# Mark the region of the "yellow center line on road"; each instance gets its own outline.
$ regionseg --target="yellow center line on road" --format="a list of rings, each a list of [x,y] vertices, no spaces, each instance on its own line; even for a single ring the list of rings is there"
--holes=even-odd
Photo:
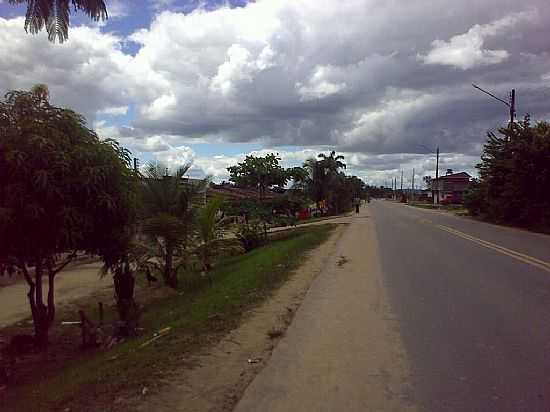
[[[515,251],[493,243],[475,237],[447,226],[437,224],[434,226],[444,231],[473,242],[511,257],[518,260],[536,267],[548,272],[550,272],[550,263],[541,260],[531,256]]]

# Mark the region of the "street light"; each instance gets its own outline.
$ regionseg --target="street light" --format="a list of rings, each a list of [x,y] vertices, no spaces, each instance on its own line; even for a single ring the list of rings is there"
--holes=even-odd
[[[509,107],[510,121],[510,126],[509,124],[510,129],[511,129],[514,122],[515,114],[516,113],[515,106],[515,89],[512,89],[510,94],[509,96],[509,100],[508,102],[483,89],[475,84],[472,83],[472,86],[477,89],[504,104],[508,107]]]

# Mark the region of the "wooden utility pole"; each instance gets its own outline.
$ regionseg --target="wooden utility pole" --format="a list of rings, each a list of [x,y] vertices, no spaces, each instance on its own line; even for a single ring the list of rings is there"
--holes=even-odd
[[[415,173],[415,169],[413,167],[412,179],[411,187],[412,189],[411,198],[414,202],[414,181]]]
[[[436,204],[439,204],[439,185],[440,183],[438,179],[439,177],[439,146],[437,146],[436,153],[436,186],[437,184],[436,193]]]
[[[401,178],[400,189],[402,193],[403,190],[403,175],[404,171],[402,169],[401,174]]]
[[[514,124],[515,116],[515,89],[513,89],[511,90],[510,99],[510,129],[512,129],[512,125]]]
[[[473,87],[490,96],[496,100],[497,100],[509,107],[510,118],[510,122],[509,127],[511,130],[514,123],[516,110],[515,107],[515,89],[512,89],[510,94],[509,96],[509,100],[508,102],[483,89],[475,84],[472,84]]]

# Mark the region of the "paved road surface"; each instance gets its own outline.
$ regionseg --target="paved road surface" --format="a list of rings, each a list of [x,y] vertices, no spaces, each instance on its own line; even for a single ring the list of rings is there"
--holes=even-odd
[[[429,211],[378,200],[371,205],[370,212],[375,221],[385,280],[391,303],[399,319],[401,333],[412,367],[415,380],[415,392],[425,411],[550,411],[550,263],[550,241],[550,237],[509,228],[495,226],[438,212]]]
[[[275,350],[269,363],[248,388],[236,411],[396,411],[407,410],[446,411],[550,411],[550,237],[481,223],[443,213],[419,209],[384,201],[375,201],[359,216],[346,219],[352,223],[342,238],[338,255],[345,255],[350,262],[328,267],[312,286],[285,337]]]

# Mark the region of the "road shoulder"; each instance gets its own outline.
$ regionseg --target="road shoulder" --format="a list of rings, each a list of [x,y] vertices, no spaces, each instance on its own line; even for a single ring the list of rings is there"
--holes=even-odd
[[[374,224],[366,207],[359,216],[355,216],[336,246],[336,252],[314,282],[282,341],[275,349],[269,363],[249,386],[236,408],[236,412],[259,411],[332,411],[336,410],[357,411],[415,411],[416,407],[413,399],[410,368],[399,333],[398,324],[390,309],[382,275]]]

